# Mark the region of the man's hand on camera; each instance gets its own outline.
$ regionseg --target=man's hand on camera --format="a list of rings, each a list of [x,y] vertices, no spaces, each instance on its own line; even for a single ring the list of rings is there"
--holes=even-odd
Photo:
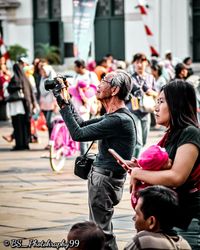
[[[61,107],[64,105],[68,104],[69,96],[66,85],[64,83],[62,79],[61,78],[57,78],[57,80],[58,82],[53,90],[53,93],[57,100],[58,105]]]
[[[61,94],[61,90],[66,87],[62,79],[61,78],[57,78],[56,81],[57,81],[57,85],[56,83],[54,90],[53,88],[53,93],[56,98]]]

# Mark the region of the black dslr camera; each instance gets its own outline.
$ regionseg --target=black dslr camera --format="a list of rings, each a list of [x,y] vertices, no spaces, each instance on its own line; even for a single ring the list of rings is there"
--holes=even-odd
[[[52,90],[58,85],[62,84],[61,83],[58,79],[62,79],[64,85],[65,84],[67,88],[67,86],[66,82],[67,78],[69,78],[73,76],[67,75],[64,76],[58,76],[56,77],[52,80],[47,79],[44,83],[45,88],[47,91]]]

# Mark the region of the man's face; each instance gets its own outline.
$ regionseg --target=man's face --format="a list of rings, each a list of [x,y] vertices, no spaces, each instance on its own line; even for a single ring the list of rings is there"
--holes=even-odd
[[[142,211],[141,210],[142,205],[143,201],[143,198],[139,198],[137,204],[135,208],[135,216],[133,218],[135,222],[135,227],[138,233],[139,232],[143,230],[145,230],[149,231],[149,225],[148,221],[144,219],[144,216]]]
[[[111,88],[112,88],[111,86],[111,82],[113,78],[113,73],[109,73],[104,77],[103,77],[98,86],[96,95],[97,99],[101,101],[102,100],[110,98],[112,93]]]
[[[146,68],[148,64],[147,60],[145,59],[139,59],[134,62],[135,71],[139,74],[143,74],[144,73]]]
[[[82,66],[78,67],[75,65],[74,64],[74,69],[77,74],[83,74],[83,70],[84,72],[83,68],[84,69]]]
[[[181,77],[186,78],[188,74],[188,70],[185,68],[183,69],[182,70],[180,74]]]
[[[166,56],[167,59],[171,61],[172,59],[172,54],[170,53],[169,52]]]

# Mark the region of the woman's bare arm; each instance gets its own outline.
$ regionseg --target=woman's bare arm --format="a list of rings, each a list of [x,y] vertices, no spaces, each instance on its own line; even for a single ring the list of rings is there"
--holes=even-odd
[[[163,185],[173,187],[177,187],[182,185],[187,179],[190,174],[199,154],[199,150],[198,147],[193,144],[184,144],[177,149],[177,152],[172,166],[171,169],[159,171],[153,171],[143,170],[139,168],[134,168],[134,166],[132,166],[130,185],[132,186],[132,182],[134,182],[134,177],[138,180],[143,181],[149,184],[154,185]]]

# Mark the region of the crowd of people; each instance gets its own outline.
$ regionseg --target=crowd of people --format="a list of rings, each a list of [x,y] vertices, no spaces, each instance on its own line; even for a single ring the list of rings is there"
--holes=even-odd
[[[45,59],[35,59],[33,65],[29,65],[25,58],[20,58],[18,62],[13,65],[13,76],[2,67],[0,72],[4,79],[2,96],[6,99],[13,126],[13,133],[3,138],[9,142],[15,140],[16,145],[12,150],[27,150],[32,139],[38,140],[37,134],[31,135],[30,124],[30,117],[41,110],[45,116],[50,137],[52,129],[51,119],[53,112],[59,110],[73,140],[79,141],[81,154],[86,152],[89,141],[98,141],[98,153],[88,176],[88,190],[89,222],[79,223],[73,226],[68,235],[68,239],[80,239],[80,247],[74,248],[85,250],[93,249],[118,250],[117,244],[113,230],[112,219],[114,208],[121,201],[125,181],[128,173],[130,174],[130,201],[135,211],[135,226],[138,233],[125,248],[126,250],[135,249],[162,249],[199,249],[200,221],[200,133],[199,125],[200,82],[198,77],[193,78],[193,71],[191,65],[191,58],[186,58],[181,62],[173,64],[172,52],[167,51],[164,60],[153,57],[149,61],[144,53],[135,53],[131,64],[127,68],[125,63],[113,59],[112,55],[108,54],[97,64],[93,61],[87,64],[81,59],[74,60],[74,77],[65,79],[61,78],[51,91],[46,90],[45,85],[46,80],[53,80],[57,74]],[[144,147],[146,143],[151,125],[157,128],[166,128],[164,135],[157,145],[144,152]],[[126,160],[126,164],[114,158],[109,152],[110,147]]]

